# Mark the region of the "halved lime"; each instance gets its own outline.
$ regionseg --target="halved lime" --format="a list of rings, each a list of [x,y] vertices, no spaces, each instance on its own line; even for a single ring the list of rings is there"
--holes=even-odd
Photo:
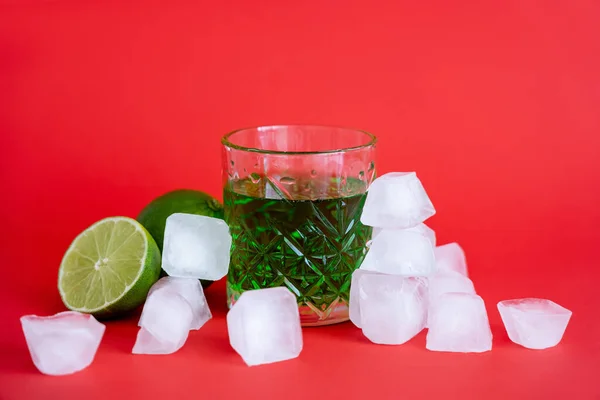
[[[159,249],[151,236],[141,224],[131,218],[123,217],[110,217],[95,223],[77,236],[65,254],[60,267],[58,286],[61,297],[66,307],[72,310],[92,314],[97,317],[112,317],[134,309],[143,303],[150,288],[159,278],[161,259]]]

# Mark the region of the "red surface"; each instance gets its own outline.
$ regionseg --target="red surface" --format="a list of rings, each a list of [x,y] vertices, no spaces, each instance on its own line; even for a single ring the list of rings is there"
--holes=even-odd
[[[0,5],[0,117],[1,243],[3,279],[0,314],[0,398],[207,398],[497,398],[501,399],[600,398],[600,345],[598,244],[600,237],[600,5],[597,1],[399,2],[330,2],[32,1]],[[304,330],[305,348],[298,360],[248,369],[228,345],[222,282],[207,291],[216,317],[201,330],[192,333],[184,349],[171,356],[131,356],[137,319],[110,322],[93,366],[76,375],[59,378],[40,375],[30,361],[17,317],[27,313],[50,314],[63,310],[56,288],[57,268],[64,250],[79,231],[102,217],[121,214],[134,216],[152,198],[172,188],[193,187],[220,194],[219,136],[235,128],[270,123],[323,123],[363,128],[379,135],[379,171],[417,170],[439,212],[431,221],[441,242],[458,241],[466,249],[473,280],[487,305],[494,335],[494,351],[479,355],[433,353],[425,350],[423,333],[402,347],[371,345],[352,324]],[[509,342],[494,305],[500,300],[528,296],[547,297],[574,311],[562,344],[546,351],[525,350]]]

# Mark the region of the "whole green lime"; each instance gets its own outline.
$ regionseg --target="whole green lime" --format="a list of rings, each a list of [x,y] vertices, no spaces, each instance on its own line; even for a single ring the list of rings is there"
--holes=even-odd
[[[167,217],[174,213],[186,213],[206,216],[223,219],[224,213],[222,204],[216,199],[210,195],[200,191],[188,189],[179,189],[164,194],[151,201],[140,213],[137,217],[137,221],[141,223],[151,235],[162,252],[165,227]],[[207,287],[213,282],[201,280],[203,287]]]

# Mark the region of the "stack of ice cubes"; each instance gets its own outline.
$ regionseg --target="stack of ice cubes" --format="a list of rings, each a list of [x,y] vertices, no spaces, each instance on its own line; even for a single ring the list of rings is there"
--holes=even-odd
[[[180,349],[186,341],[190,330],[199,330],[212,316],[200,283],[197,279],[189,278],[181,278],[168,276],[161,279],[151,287],[138,324],[140,328],[132,353],[137,354],[168,354],[173,353]]]
[[[350,318],[355,325],[361,328],[365,336],[374,343],[398,345],[407,342],[428,326],[427,345],[428,350],[467,352],[483,352],[491,349],[492,337],[483,300],[475,294],[474,285],[468,277],[464,253],[457,243],[436,247],[435,232],[425,225],[424,221],[435,214],[435,209],[415,172],[386,174],[375,180],[370,187],[361,219],[361,223],[373,227],[373,238],[369,245],[369,250],[360,268],[354,272],[351,283],[350,306]]]
[[[428,350],[439,351],[464,352],[484,352],[492,349],[492,335],[484,302],[481,297],[477,295],[472,281],[469,279],[465,255],[461,247],[456,242],[435,248],[437,272],[429,278],[429,299],[428,330],[426,346]]]
[[[188,214],[172,214],[166,220],[162,267],[171,276],[161,279],[150,291],[139,324],[141,328],[133,352],[138,353],[163,354],[175,352],[185,344],[189,329],[199,329],[211,316],[198,279],[217,280],[227,275],[230,259],[231,238],[227,224],[220,219]],[[302,349],[302,336],[296,298],[286,287],[254,290],[243,293],[227,315],[228,331],[231,345],[249,366],[281,361],[297,357]]]
[[[212,316],[201,285],[198,279],[211,280],[218,280],[227,274],[230,258],[230,249],[232,240],[227,224],[221,219],[198,215],[181,213],[173,213],[166,220],[162,258],[162,267],[169,276],[161,279],[153,285],[148,294],[139,323],[140,328],[132,353],[137,354],[170,354],[180,349],[186,341],[190,330],[199,330]]]

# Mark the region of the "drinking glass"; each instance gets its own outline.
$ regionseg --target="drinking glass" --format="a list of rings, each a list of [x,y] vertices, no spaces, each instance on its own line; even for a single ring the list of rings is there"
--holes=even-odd
[[[232,305],[245,290],[284,286],[296,295],[302,324],[308,327],[342,322],[348,319],[349,290],[352,272],[359,267],[365,254],[365,244],[371,238],[372,228],[362,225],[360,218],[367,190],[375,175],[375,137],[365,131],[334,127],[298,125],[280,125],[237,130],[224,136],[222,152],[225,218],[233,239],[227,285],[228,306]]]

